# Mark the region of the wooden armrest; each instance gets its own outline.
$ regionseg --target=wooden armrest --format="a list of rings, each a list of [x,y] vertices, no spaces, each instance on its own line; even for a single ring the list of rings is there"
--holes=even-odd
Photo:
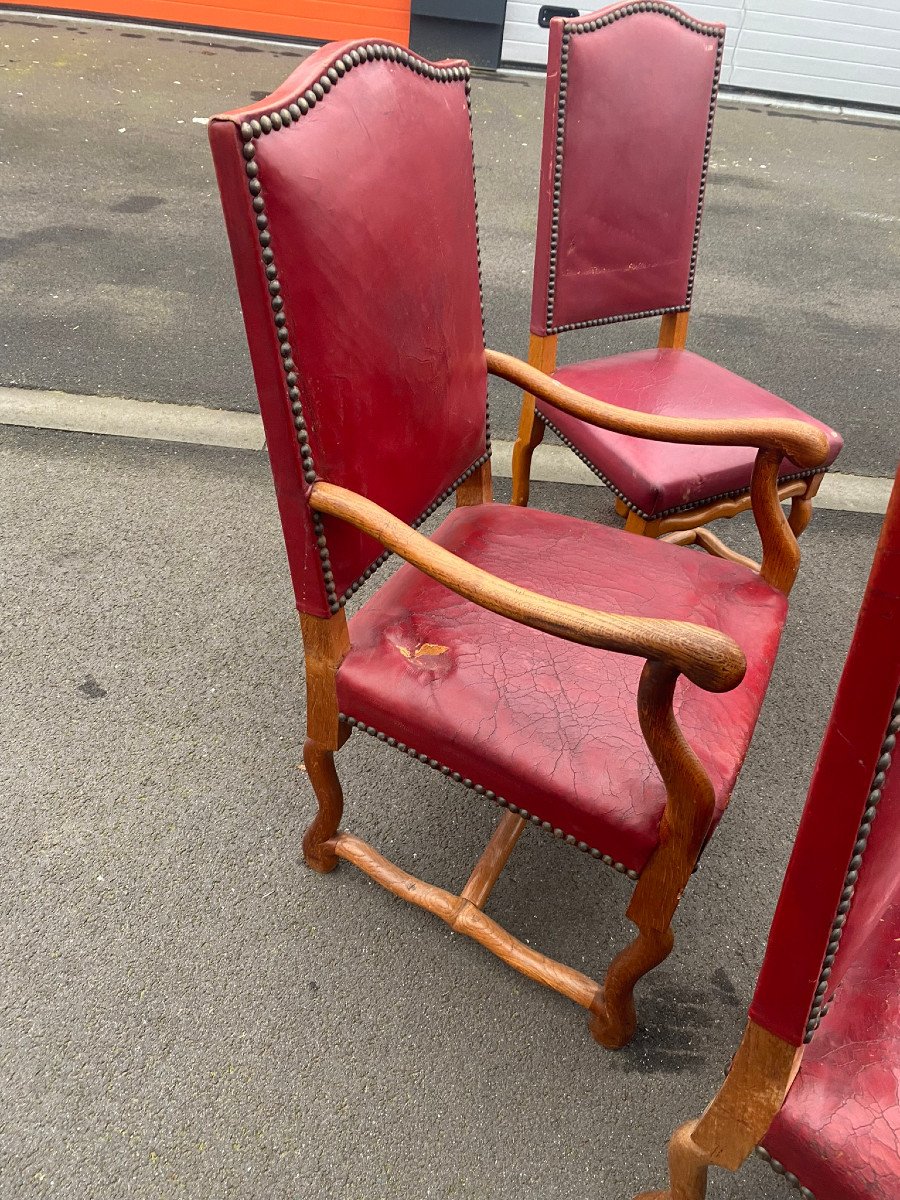
[[[370,500],[337,485],[317,481],[311,489],[309,503],[314,511],[338,517],[370,536],[449,589],[480,606],[534,628],[577,643],[658,661],[678,670],[707,691],[728,692],[742,680],[746,667],[744,654],[729,636],[703,626],[677,621],[604,613],[544,596],[501,579],[469,563],[414,530]]]
[[[505,379],[557,408],[590,424],[620,433],[652,440],[702,445],[747,446],[781,451],[801,468],[812,468],[823,464],[829,453],[824,433],[803,421],[783,418],[721,420],[665,417],[638,412],[607,403],[586,395],[555,381],[543,372],[510,355],[485,349],[487,368],[490,373]]]

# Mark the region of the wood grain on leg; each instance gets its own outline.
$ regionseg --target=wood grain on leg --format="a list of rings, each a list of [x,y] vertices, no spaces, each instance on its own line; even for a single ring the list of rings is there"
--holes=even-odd
[[[800,495],[795,495],[792,501],[788,522],[795,537],[800,537],[809,524],[813,513],[813,506],[812,502],[818,491],[824,475],[820,473],[811,477]]]
[[[692,1133],[697,1122],[689,1122],[676,1130],[669,1142],[668,1154],[670,1185],[668,1190],[643,1193],[634,1200],[705,1200],[709,1161],[692,1139]]]
[[[512,451],[512,505],[527,506],[530,492],[530,474],[533,452],[543,439],[545,425],[536,410],[535,397],[524,391],[517,438]],[[548,375],[552,374],[556,367],[557,335],[543,336],[531,334],[529,346],[529,364]]]
[[[456,488],[456,507],[477,505],[491,502],[493,497],[492,490],[492,477],[490,459],[478,468]]]
[[[337,859],[330,841],[337,832],[343,812],[343,794],[334,764],[334,752],[307,738],[304,748],[304,764],[318,802],[318,811],[303,840],[303,854],[307,865],[321,873],[328,873],[337,866]]]
[[[661,319],[658,343],[658,348],[666,348],[683,349],[686,342],[690,313],[686,312],[666,313]]]

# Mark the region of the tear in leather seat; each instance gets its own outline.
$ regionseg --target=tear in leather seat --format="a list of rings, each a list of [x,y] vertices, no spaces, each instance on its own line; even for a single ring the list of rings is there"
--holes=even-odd
[[[352,649],[338,670],[337,691],[342,712],[509,802],[632,871],[640,872],[656,845],[666,791],[639,728],[636,700],[643,660],[569,643],[481,609],[404,564],[350,621]],[[722,815],[748,746],[773,666],[787,606],[785,597],[745,568],[709,556],[565,516],[514,507],[491,505],[455,509],[432,538],[467,561],[514,583],[559,599],[615,613],[698,622],[734,637],[749,663],[744,681],[730,694],[711,694],[680,678],[674,707],[680,726],[710,775],[716,798],[715,824]]]
[[[764,389],[687,350],[659,349],[628,353],[560,368],[552,378],[589,396],[636,411],[664,416],[719,419],[780,417],[800,419],[824,432],[829,444],[829,455],[823,470],[833,462],[844,443],[837,432]],[[655,517],[749,488],[756,451],[751,448],[683,445],[645,440],[597,428],[537,400],[538,412],[578,451],[644,516]],[[782,478],[802,473],[786,458],[779,473]]]

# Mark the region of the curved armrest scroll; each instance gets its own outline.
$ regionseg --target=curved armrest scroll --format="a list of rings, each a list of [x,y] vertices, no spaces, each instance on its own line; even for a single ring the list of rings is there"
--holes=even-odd
[[[827,440],[821,431],[803,421],[783,418],[722,420],[670,417],[637,412],[590,397],[554,380],[547,375],[510,355],[486,349],[487,371],[507,380],[557,408],[590,424],[623,434],[654,440],[685,444],[743,446],[779,450],[802,468],[813,468],[824,463],[828,452]]]
[[[480,606],[534,628],[577,643],[659,661],[673,667],[704,689],[718,693],[733,689],[742,679],[747,665],[738,644],[721,632],[686,622],[603,613],[536,593],[501,579],[469,563],[426,538],[370,500],[336,485],[318,481],[311,489],[309,503],[315,511],[337,517],[364,532],[449,589]]]

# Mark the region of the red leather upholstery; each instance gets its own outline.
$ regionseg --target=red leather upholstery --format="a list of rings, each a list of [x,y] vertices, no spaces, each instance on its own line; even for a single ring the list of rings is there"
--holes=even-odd
[[[640,871],[656,844],[666,793],[639,729],[635,701],[642,660],[574,645],[524,627],[479,608],[405,565],[350,620],[352,649],[338,671],[337,686],[341,711],[434,761],[634,871]],[[433,539],[462,557],[512,582],[560,598],[614,612],[691,620],[733,635],[749,660],[746,676],[740,687],[725,695],[708,694],[682,679],[676,697],[677,720],[710,774],[716,793],[716,821],[724,811],[751,736],[770,676],[786,610],[786,598],[745,569],[696,553],[586,522],[535,510],[494,505],[457,509],[442,524]]]
[[[209,133],[224,206],[298,607],[325,616],[381,554],[381,547],[348,526],[326,518],[317,530],[306,506],[307,487],[316,476],[361,492],[409,522],[418,519],[486,450],[486,389],[466,64],[442,64],[440,71],[399,47],[349,42],[326,46],[307,59],[274,94],[250,107],[212,119]],[[297,407],[300,430],[295,429],[292,401]],[[274,111],[276,128],[263,132]],[[247,123],[262,122],[259,134]]]
[[[900,763],[896,743],[900,717],[900,471],[855,633],[783,886],[751,1012],[754,1021],[799,1045],[815,994],[827,1005],[816,1029],[816,1009],[799,1074],[763,1142],[765,1150],[819,1200],[896,1200],[900,1193]]]
[[[724,26],[697,23],[673,6],[626,14],[626,4],[616,4],[581,19],[551,22],[531,328],[537,334],[682,308],[690,304],[696,245]],[[630,3],[627,9],[651,8]]]
[[[895,486],[863,604],[813,778],[793,851],[783,883],[750,1013],[756,1023],[797,1046],[802,1043],[823,961],[857,841],[861,819],[871,803],[870,790],[877,772],[886,730],[900,682],[900,487]],[[889,867],[886,880],[877,884],[872,880],[883,854],[882,843],[900,845],[900,799],[879,807],[867,845],[865,863],[838,961],[833,965],[830,982],[833,989],[855,927],[865,919],[861,913],[885,910],[897,878],[895,866]],[[893,789],[900,783],[895,765]]]
[[[790,417],[804,420],[825,432],[829,445],[828,466],[833,462],[844,442],[838,433],[771,393],[687,350],[660,349],[634,352],[559,368],[553,378],[579,391],[624,408],[667,416],[711,418],[750,417]],[[751,448],[678,445],[644,440],[596,428],[539,400],[537,410],[642,516],[656,517],[749,487],[756,451]],[[797,467],[786,458],[781,468],[783,476],[800,474]]]

